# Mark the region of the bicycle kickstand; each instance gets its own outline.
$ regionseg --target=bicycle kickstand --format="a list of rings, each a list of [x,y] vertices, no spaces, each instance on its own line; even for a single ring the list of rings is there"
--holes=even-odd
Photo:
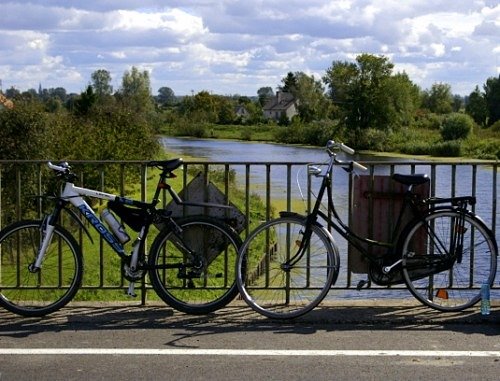
[[[137,297],[137,294],[135,292],[135,283],[133,282],[129,282],[129,286],[127,291],[127,295],[131,297]]]

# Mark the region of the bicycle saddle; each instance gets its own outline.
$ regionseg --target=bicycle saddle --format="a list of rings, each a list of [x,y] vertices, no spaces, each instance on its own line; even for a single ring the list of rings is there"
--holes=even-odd
[[[416,174],[412,175],[404,174],[399,174],[395,173],[397,174],[393,174],[392,179],[393,179],[398,182],[405,185],[418,185],[426,183],[430,181],[430,178],[426,175],[428,174]]]
[[[178,158],[169,160],[161,161],[149,161],[147,165],[151,167],[157,167],[163,170],[168,172],[172,171],[176,169],[183,164],[183,159],[181,158]]]

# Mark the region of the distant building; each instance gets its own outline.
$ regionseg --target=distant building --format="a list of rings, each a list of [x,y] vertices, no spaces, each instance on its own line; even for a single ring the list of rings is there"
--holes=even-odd
[[[278,121],[285,116],[291,121],[292,117],[298,114],[297,105],[297,101],[291,93],[277,91],[276,96],[268,100],[265,104],[263,108],[264,116],[266,119],[270,119]]]
[[[235,109],[235,113],[238,119],[239,117],[243,122],[247,120],[250,116],[250,114],[245,106],[240,104]]]

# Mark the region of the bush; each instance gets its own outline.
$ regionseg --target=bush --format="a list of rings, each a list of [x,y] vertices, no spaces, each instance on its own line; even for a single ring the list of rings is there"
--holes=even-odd
[[[412,140],[413,141],[408,141],[407,144],[402,145],[400,148],[401,153],[405,154],[414,155],[430,155],[432,150],[432,145],[428,143],[420,141],[416,141]]]
[[[372,128],[368,128],[363,130],[356,134],[356,138],[350,137],[349,144],[359,150],[385,151],[388,143],[389,138],[389,134],[387,132]]]
[[[441,128],[441,135],[444,141],[449,141],[458,140],[467,138],[472,130],[474,123],[473,119],[469,115],[457,113],[453,113],[446,117]]]
[[[491,131],[496,133],[500,133],[500,120],[497,121],[490,126]]]
[[[185,118],[179,118],[171,124],[175,135],[180,136],[190,136],[198,138],[203,138],[208,137],[208,127],[205,123],[199,122],[193,122]]]
[[[415,127],[418,128],[432,130],[438,130],[440,129],[443,122],[443,116],[441,115],[436,114],[432,113],[428,113],[430,114],[419,115],[416,120],[415,123]]]
[[[441,142],[434,144],[431,148],[431,155],[441,157],[459,157],[461,154],[461,145],[460,141],[456,140],[447,141]]]
[[[500,139],[484,139],[480,140],[476,139],[469,139],[466,143],[463,152],[466,156],[482,159],[491,160],[500,159]]]
[[[328,120],[311,122],[312,123],[302,123],[299,119],[295,119],[290,126],[277,126],[274,135],[276,141],[288,144],[303,144],[317,146],[324,146],[329,139],[336,139],[341,135],[340,128],[332,121]]]

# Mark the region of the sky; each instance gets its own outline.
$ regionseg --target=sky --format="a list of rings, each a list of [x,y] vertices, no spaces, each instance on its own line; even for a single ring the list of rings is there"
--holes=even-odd
[[[153,96],[163,86],[171,88],[176,95],[187,95],[205,90],[214,94],[255,96],[260,87],[272,87],[275,91],[288,72],[303,72],[320,80],[334,61],[354,62],[358,55],[365,53],[387,56],[394,65],[394,73],[404,72],[424,91],[436,83],[449,83],[453,94],[469,95],[478,85],[481,89],[487,79],[500,75],[500,0],[297,0],[138,0],[42,0],[20,1],[0,0],[0,78],[3,91],[12,87],[22,91],[30,89],[63,87],[69,92],[82,93],[91,81],[91,73],[104,68],[111,73],[113,89],[118,91],[124,73],[134,67],[149,71]]]

